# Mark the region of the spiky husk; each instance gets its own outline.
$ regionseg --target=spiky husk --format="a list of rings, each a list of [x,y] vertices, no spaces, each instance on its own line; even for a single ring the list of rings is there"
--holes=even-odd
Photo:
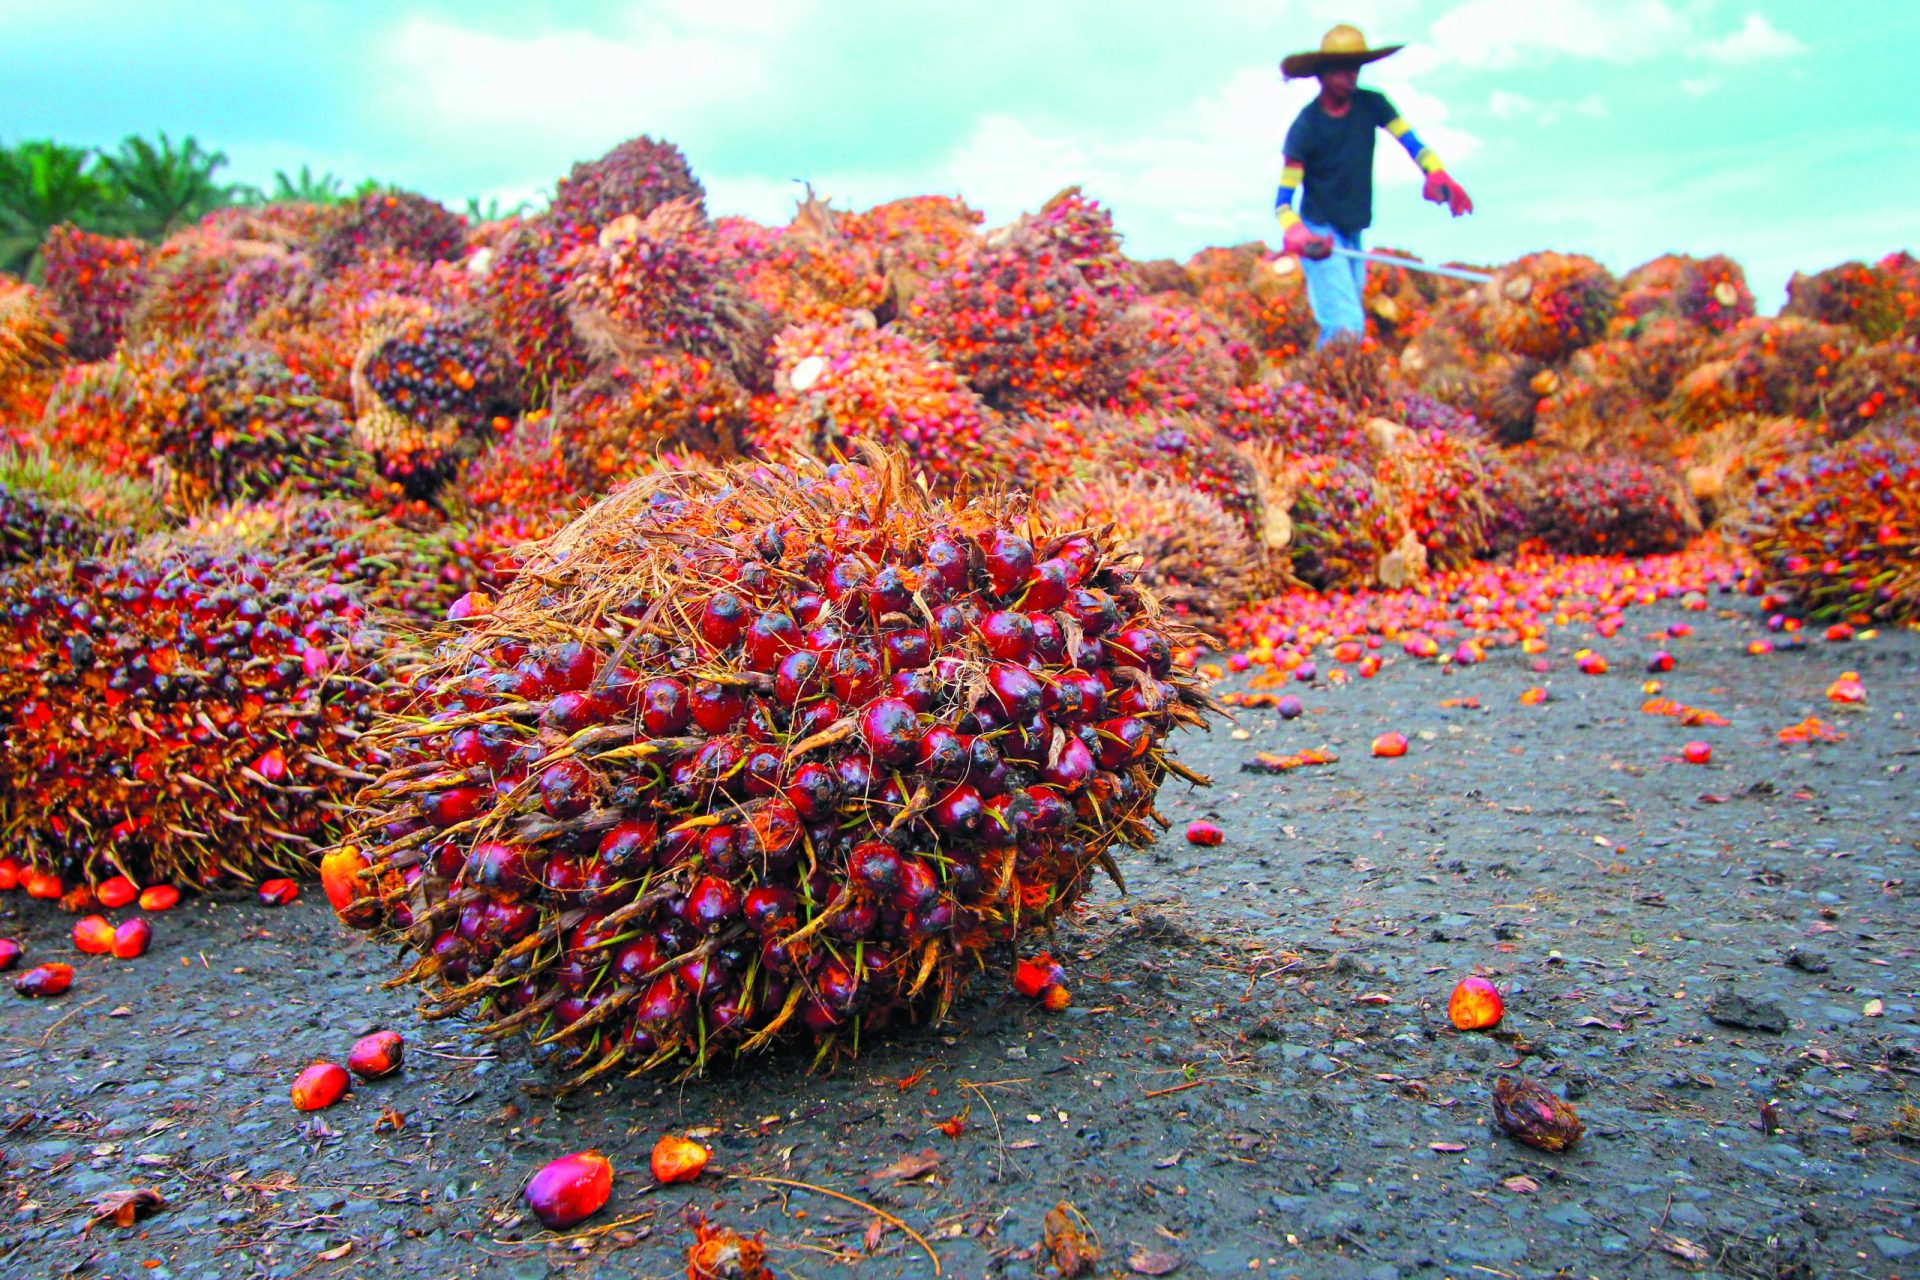
[[[705,358],[668,350],[614,366],[567,391],[556,403],[552,421],[572,482],[590,496],[605,494],[615,482],[646,470],[653,456],[668,448],[692,450],[719,459],[739,456],[747,406],[746,394],[728,372]]]
[[[1433,299],[1424,282],[1433,278],[1396,266],[1374,263],[1367,266],[1362,302],[1369,337],[1384,349],[1399,354],[1430,322]],[[1419,262],[1418,256],[1402,250],[1383,248],[1377,251]]]
[[[234,241],[223,236],[209,234],[195,227],[174,235],[155,249],[149,260],[148,275],[126,320],[125,343],[192,340],[213,327],[227,283],[242,264],[254,258],[283,255],[284,251],[278,245]]]
[[[405,191],[375,191],[335,210],[328,231],[317,240],[311,254],[321,274],[332,274],[356,262],[378,257],[396,257],[426,264],[459,259],[465,248],[466,220],[425,196]]]
[[[1055,251],[1016,238],[1002,247],[982,249],[952,273],[931,281],[906,310],[903,321],[916,334],[928,340],[988,404],[1004,412],[1046,412],[1071,402],[1101,402],[1115,392],[1119,340],[1113,326],[1114,303],[1090,286],[1080,271]]]
[[[1788,301],[1781,316],[1803,318],[1823,324],[1852,327],[1869,342],[1920,338],[1920,261],[1900,250],[1870,266],[1854,261],[1811,275],[1796,273],[1788,284]]]
[[[1755,315],[1755,304],[1741,266],[1723,254],[1699,258],[1669,253],[1637,267],[1622,279],[1618,304],[1609,327],[1616,336],[1635,336],[1647,323],[1670,318],[1715,333],[1727,331]]]
[[[1569,555],[1651,555],[1678,551],[1701,530],[1699,516],[1681,480],[1665,468],[1623,456],[1577,456],[1541,453],[1534,459],[1527,535],[1555,553]]]
[[[1102,473],[1064,485],[1047,505],[1048,515],[1062,527],[1107,528],[1121,554],[1138,558],[1140,580],[1166,608],[1208,629],[1217,629],[1234,610],[1277,586],[1279,577],[1269,565],[1269,555],[1249,535],[1244,520],[1226,511],[1212,498],[1184,484],[1147,475]]]
[[[1494,513],[1486,495],[1497,462],[1487,447],[1478,441],[1437,431],[1419,432],[1381,418],[1367,424],[1374,446],[1376,488],[1393,517],[1390,532],[1410,532],[1424,550],[1427,563],[1442,570],[1462,568],[1487,550]]]
[[[1497,344],[1507,351],[1552,364],[1603,336],[1613,314],[1620,286],[1608,270],[1588,257],[1550,252],[1529,254],[1503,269],[1481,292],[1489,312],[1487,329]]]
[[[504,431],[521,407],[519,390],[505,352],[477,315],[470,313],[424,318],[406,307],[367,327],[352,373],[355,443],[374,457],[383,476],[400,484],[413,496],[430,497],[459,463]]]
[[[225,281],[208,322],[211,332],[223,338],[236,338],[250,331],[264,313],[286,306],[314,285],[314,272],[311,260],[303,252],[262,253],[239,263]]]
[[[0,431],[10,432],[40,419],[59,364],[67,354],[67,330],[45,293],[0,274]]]
[[[1748,413],[1766,416],[1820,416],[1837,368],[1861,346],[1859,335],[1851,329],[1790,317],[1749,320],[1704,346],[1699,364],[1679,379],[1663,412],[1687,429],[1704,429],[1726,418]]]
[[[380,662],[388,643],[370,621],[375,602],[395,597],[394,531],[355,515],[278,514],[227,513],[202,525],[97,559],[48,561],[0,575],[0,694],[7,748],[0,817],[12,846],[35,865],[88,884],[122,873],[140,884],[163,882],[209,887],[306,869],[359,780],[351,768],[371,760],[358,743],[385,677]]]
[[[1745,415],[1727,420],[1688,438],[1679,458],[1689,490],[1707,526],[1744,512],[1761,477],[1783,466],[1800,452],[1819,443],[1816,427],[1802,419]]]
[[[560,180],[549,212],[561,222],[586,224],[596,230],[623,215],[632,214],[643,218],[668,201],[684,200],[704,219],[704,187],[694,175],[684,153],[672,143],[642,135],[622,143],[595,161],[575,163],[569,176]]]
[[[1761,476],[1740,531],[1771,585],[1813,616],[1909,621],[1920,618],[1920,432],[1912,419],[1876,426],[1828,450],[1806,454],[1798,461]]]
[[[761,385],[766,348],[774,327],[772,316],[724,273],[720,245],[707,233],[689,201],[677,200],[661,205],[643,220],[626,215],[603,228],[596,242],[578,249],[570,263],[571,278],[560,292],[569,319],[586,348],[604,361],[636,361],[663,350],[684,352],[721,364],[746,384]]]
[[[148,276],[150,248],[140,241],[97,235],[65,223],[50,230],[40,253],[45,288],[68,331],[68,351],[76,361],[96,361],[108,357],[122,340],[128,315]]]
[[[1061,464],[1024,447],[1032,441],[990,408],[928,344],[898,330],[857,323],[811,324],[788,328],[775,340],[776,396],[774,410],[757,442],[772,458],[797,450],[828,460],[857,456],[862,441],[903,453],[912,469],[943,495],[1016,483],[1030,489],[1065,470]]]
[[[821,1055],[856,1049],[900,1012],[944,1012],[987,947],[1049,925],[1075,902],[1116,843],[1146,839],[1169,731],[1202,720],[1203,697],[1165,661],[1164,643],[1180,640],[1096,540],[1033,531],[1051,569],[1034,580],[1005,501],[948,509],[912,487],[901,464],[796,473],[753,467],[640,481],[598,505],[535,552],[527,573],[419,675],[416,704],[378,729],[393,765],[362,797],[366,817],[322,872],[331,899],[349,922],[398,929],[423,957],[404,978],[432,982],[431,1014],[474,1008],[496,1035],[524,1029],[581,1075],[706,1065],[810,1032]],[[966,611],[1037,605],[1036,590],[1060,595],[1061,648],[1035,657],[1038,677],[1079,695],[1046,699],[1024,665],[990,658]],[[791,626],[797,652],[839,654],[840,689],[765,641]],[[943,746],[919,766],[916,744],[936,725],[997,743],[999,751]],[[902,703],[882,696],[882,650],[900,658]],[[744,648],[729,620],[738,601],[759,638]],[[703,718],[689,723],[678,695],[696,691]],[[1075,658],[1088,674],[1060,685]]]

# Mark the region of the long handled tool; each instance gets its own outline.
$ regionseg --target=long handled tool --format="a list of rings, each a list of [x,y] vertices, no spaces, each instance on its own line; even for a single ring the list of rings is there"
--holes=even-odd
[[[1384,253],[1350,249],[1336,245],[1331,253],[1364,261],[1479,283],[1489,283],[1495,278],[1490,274],[1466,269],[1432,264]]]

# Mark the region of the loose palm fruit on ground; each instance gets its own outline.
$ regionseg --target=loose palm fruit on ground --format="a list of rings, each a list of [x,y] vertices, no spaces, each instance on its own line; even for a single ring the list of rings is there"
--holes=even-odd
[[[113,947],[114,929],[104,917],[97,915],[90,915],[76,922],[72,930],[72,937],[75,947],[83,953],[99,955],[109,953]]]
[[[711,1152],[699,1143],[683,1136],[668,1134],[658,1139],[651,1153],[650,1168],[655,1180],[663,1185],[692,1181],[704,1171],[710,1159]]]
[[[59,962],[48,962],[31,969],[15,978],[14,987],[17,993],[27,997],[42,998],[58,996],[67,992],[71,986],[73,971],[72,966]]]
[[[0,938],[0,972],[9,971],[15,967],[24,951],[23,947],[16,941],[10,938]]]
[[[1013,497],[948,507],[919,490],[896,458],[865,466],[730,469],[649,476],[625,487],[529,552],[526,572],[467,622],[414,678],[412,698],[369,736],[391,765],[363,794],[364,818],[326,862],[329,898],[351,923],[385,925],[421,954],[406,976],[428,984],[429,1017],[472,1009],[498,1034],[524,1030],[579,1077],[663,1067],[686,1070],[805,1034],[822,1054],[852,1050],[901,1014],[941,1015],[987,948],[1059,919],[1121,843],[1150,839],[1153,795],[1167,772],[1170,731],[1203,721],[1208,702],[1171,655],[1187,643],[1096,535],[1022,522]]]
[[[404,1057],[404,1042],[399,1033],[389,1030],[382,1030],[363,1037],[355,1042],[347,1057],[347,1065],[352,1072],[363,1079],[370,1080],[386,1076],[399,1069]]]
[[[346,1092],[350,1082],[346,1069],[333,1062],[317,1061],[299,1073],[291,1087],[291,1100],[296,1110],[313,1111],[328,1107],[339,1101]]]
[[[544,1166],[530,1180],[524,1192],[524,1200],[542,1223],[550,1229],[559,1230],[575,1225],[602,1209],[610,1196],[613,1172],[611,1163],[598,1150],[562,1156]]]
[[[152,928],[145,919],[135,918],[123,922],[114,929],[111,948],[113,956],[118,959],[133,959],[144,955],[150,944]]]
[[[1502,997],[1492,982],[1480,976],[1469,976],[1457,984],[1449,999],[1449,1016],[1453,1025],[1459,1030],[1485,1030],[1497,1025],[1503,1016],[1504,1008]]]

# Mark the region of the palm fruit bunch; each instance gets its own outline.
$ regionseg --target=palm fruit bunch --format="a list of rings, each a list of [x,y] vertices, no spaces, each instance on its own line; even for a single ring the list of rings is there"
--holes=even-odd
[[[1479,377],[1476,389],[1475,413],[1490,425],[1497,439],[1504,444],[1518,444],[1531,440],[1536,430],[1539,411],[1543,400],[1553,395],[1561,386],[1561,374],[1539,361],[1527,356],[1499,353],[1489,359]]]
[[[130,540],[160,528],[166,518],[155,496],[146,487],[69,458],[55,458],[43,450],[23,451],[0,451],[0,571],[48,557],[71,557],[92,554],[110,542]]]
[[[561,291],[569,319],[589,350],[605,359],[633,361],[660,350],[682,351],[723,365],[746,383],[757,383],[774,322],[768,313],[723,272],[717,243],[704,233],[703,220],[693,202],[682,198],[659,206],[644,219],[624,214],[602,229],[595,243],[580,248],[571,264],[572,277]]]
[[[569,278],[568,264],[576,253],[594,241],[596,228],[539,216],[522,223],[496,251],[481,250],[485,268],[478,285],[482,304],[510,351],[527,396],[536,404],[545,404],[553,394],[586,376],[588,356],[566,313],[562,292]]]
[[[1395,545],[1391,513],[1369,471],[1353,461],[1333,455],[1308,455],[1287,460],[1289,474],[1275,487],[1290,495],[1288,510],[1293,575],[1319,591],[1354,590],[1373,585],[1381,564]]]
[[[781,323],[838,322],[851,310],[881,311],[888,302],[888,280],[872,247],[846,230],[846,218],[810,192],[789,224],[762,252],[732,258],[733,277],[748,297]]]
[[[44,286],[68,332],[68,352],[76,361],[95,361],[108,357],[121,342],[129,313],[147,278],[150,248],[138,240],[113,238],[79,230],[70,224],[62,224],[51,229],[40,251]]]
[[[1678,552],[1701,530],[1698,515],[1682,483],[1667,469],[1622,455],[1573,456],[1554,454],[1540,456],[1532,474],[1528,535],[1558,555],[1644,555]]]
[[[697,209],[704,210],[705,189],[694,175],[684,153],[674,144],[642,135],[619,145],[597,160],[575,164],[568,177],[560,179],[549,215],[563,223],[582,224],[597,229],[628,213],[644,218],[659,206],[673,200],[687,200]]]
[[[1902,250],[1889,255],[1872,266],[1853,261],[1810,276],[1796,273],[1788,284],[1788,302],[1781,315],[1854,328],[1870,342],[1920,337],[1920,262]]]
[[[1290,256],[1272,257],[1260,242],[1231,247],[1202,249],[1186,262],[1184,272],[1199,306],[1233,338],[1244,339],[1262,354],[1277,360],[1291,359],[1312,346],[1316,331],[1298,262]]]
[[[1493,513],[1485,495],[1493,462],[1487,447],[1474,440],[1439,432],[1416,432],[1381,418],[1367,424],[1374,446],[1376,489],[1394,516],[1394,526],[1409,531],[1425,552],[1425,562],[1444,570],[1463,568],[1487,549]]]
[[[1701,362],[1704,348],[1713,341],[1713,335],[1699,326],[1674,316],[1654,316],[1635,322],[1620,351],[1619,360],[1632,383],[1645,401],[1658,405],[1670,396],[1679,380]]]
[[[591,497],[606,492],[614,482],[643,470],[653,455],[670,446],[723,458],[738,456],[746,414],[746,395],[729,373],[706,358],[679,351],[662,351],[610,366],[560,395],[551,420],[572,483]]]
[[[32,287],[0,274],[0,432],[10,432],[15,428],[38,420],[44,411],[46,400],[67,349],[67,330],[44,293]]]
[[[570,471],[560,438],[547,411],[541,410],[524,416],[504,438],[466,463],[457,481],[448,486],[444,496],[450,506],[457,506],[467,520],[514,514],[542,518],[562,512],[569,520],[582,506],[581,487]]]
[[[340,208],[331,219],[332,225],[315,243],[311,254],[319,271],[327,276],[359,261],[375,257],[396,257],[423,263],[458,259],[464,251],[466,220],[426,197],[403,190],[373,191]]]
[[[1862,348],[1841,362],[1821,402],[1830,437],[1842,439],[1855,435],[1874,423],[1903,417],[1920,405],[1920,339],[1882,341]]]
[[[1268,380],[1238,389],[1230,396],[1228,410],[1219,417],[1220,430],[1236,441],[1273,441],[1298,454],[1335,453],[1350,455],[1366,451],[1368,445],[1360,414],[1350,405],[1303,382]]]
[[[504,351],[478,316],[472,313],[422,317],[403,309],[384,323],[370,326],[352,370],[355,443],[374,457],[383,476],[398,483],[414,496],[432,496],[464,456],[477,451],[507,426],[521,406],[518,386]]]
[[[1661,431],[1651,405],[1640,392],[1634,381],[1634,345],[1626,340],[1616,339],[1593,344],[1575,353],[1563,368],[1553,372],[1554,388],[1537,401],[1532,437],[1551,449],[1578,453],[1600,448],[1611,450],[1652,448]]]
[[[1418,433],[1435,432],[1465,440],[1484,440],[1489,434],[1487,426],[1473,413],[1417,391],[1404,391],[1393,401],[1391,419]]]
[[[351,491],[359,482],[360,457],[351,446],[349,415],[341,402],[319,395],[311,379],[292,371],[278,355],[261,347],[238,345],[211,348],[174,367],[160,398],[154,457],[167,479],[169,507],[186,509],[289,490],[314,494]]]
[[[106,360],[64,368],[50,393],[38,430],[43,443],[61,455],[76,458],[115,476],[147,476],[159,445],[161,427],[169,414],[179,409],[179,396],[172,390],[179,370],[193,359],[191,349],[175,344],[150,344],[137,347],[116,349]]]
[[[1099,402],[1112,395],[1120,351],[1112,303],[1055,249],[1018,236],[1003,246],[981,249],[953,272],[929,282],[903,313],[909,330],[928,340],[990,406],[1007,412],[1048,410],[1070,402]]]
[[[342,581],[387,569],[387,551],[365,519],[329,521],[320,531],[253,549],[225,528],[160,538],[125,553],[24,565],[0,577],[0,728],[6,739],[0,818],[29,864],[86,886],[123,874],[136,882],[211,886],[307,869],[369,759],[359,745],[382,681],[385,642],[369,622],[370,600]]]
[[[327,232],[338,215],[337,207],[326,204],[287,201],[264,204],[235,204],[216,209],[203,216],[196,225],[201,232],[230,239],[272,244],[288,251],[304,250]]]
[[[1701,351],[1699,364],[1679,379],[1663,412],[1686,428],[1700,429],[1741,413],[1819,417],[1837,368],[1861,346],[1859,335],[1852,329],[1786,316],[1750,320],[1708,343]]]
[[[1372,340],[1344,338],[1317,346],[1287,364],[1289,377],[1363,415],[1390,414],[1408,389],[1399,375],[1395,358]]]
[[[872,255],[885,282],[885,294],[897,309],[909,303],[928,279],[952,271],[977,245],[984,215],[957,198],[931,195],[898,199],[840,219],[839,226],[851,240],[865,247]]]
[[[1116,323],[1120,381],[1116,393],[1122,405],[1151,411],[1184,412],[1215,418],[1226,415],[1240,376],[1240,365],[1219,328],[1187,299],[1170,296],[1149,297],[1129,306]]]
[[[1043,488],[1066,469],[1064,460],[1019,448],[1023,440],[923,341],[892,328],[878,329],[863,323],[794,325],[775,341],[776,395],[773,413],[757,442],[773,458],[795,450],[825,459],[858,456],[863,442],[903,454],[913,470],[942,495],[1005,484]]]
[[[1497,344],[1508,351],[1552,364],[1605,334],[1616,304],[1620,285],[1607,269],[1588,257],[1547,251],[1528,255],[1502,269],[1482,293],[1489,310],[1488,329]]]
[[[311,286],[314,274],[311,261],[303,252],[261,253],[240,262],[226,279],[209,318],[209,330],[220,338],[233,339],[249,332],[262,315],[287,304],[296,293]]]
[[[1121,247],[1121,237],[1114,227],[1111,212],[1084,194],[1078,186],[1070,186],[1053,195],[1036,214],[1025,215],[1003,233],[988,233],[989,244],[998,239],[1028,238],[1038,247],[1044,247],[1081,272],[1089,287],[1125,306],[1138,293],[1138,282]]]
[[[1403,267],[1375,263],[1368,265],[1362,299],[1369,336],[1387,350],[1398,354],[1429,322],[1431,300],[1423,288],[1421,277]],[[1383,248],[1380,252],[1418,262],[1418,256],[1402,250]]]
[[[237,243],[225,237],[206,234],[196,227],[177,234],[155,249],[148,261],[148,275],[125,322],[125,343],[193,339],[212,327],[226,284],[238,267],[249,258],[281,252],[273,245]]]
[[[1276,586],[1265,552],[1249,535],[1244,521],[1226,510],[1212,498],[1184,484],[1147,475],[1103,472],[1065,484],[1046,505],[1047,515],[1059,526],[1106,530],[1121,554],[1138,562],[1139,583],[1174,614],[1208,628],[1219,628],[1236,608]]]
[[[1812,616],[1907,621],[1920,617],[1920,437],[1911,421],[1878,425],[1830,449],[1806,454],[1800,460],[1759,477],[1741,533],[1770,585]]]
[[[1435,305],[1426,324],[1399,354],[1399,372],[1410,387],[1443,402],[1471,412],[1485,420],[1483,386],[1486,365],[1493,354],[1491,338],[1487,335],[1480,291],[1457,294]]]
[[[1255,463],[1228,438],[1202,418],[1176,414],[1130,414],[1071,407],[1058,417],[1052,434],[1067,433],[1083,441],[1093,468],[1123,474],[1154,475],[1184,484],[1208,496],[1241,521],[1254,539],[1266,539],[1270,513],[1264,500],[1263,480]]]
[[[1016,504],[1000,497],[949,508],[913,486],[901,461],[789,471],[741,464],[717,473],[656,476],[625,487],[533,551],[528,571],[415,679],[416,702],[376,732],[392,764],[363,794],[364,820],[323,862],[322,885],[348,923],[400,931],[422,957],[405,976],[434,982],[433,1014],[474,1008],[497,1035],[524,1028],[581,1082],[612,1070],[695,1069],[807,1034],[822,1056],[855,1050],[901,1013],[942,1015],[987,948],[1050,925],[1075,903],[1118,843],[1148,840],[1154,795],[1168,770],[1193,777],[1165,755],[1173,728],[1202,722],[1207,700],[1171,660],[1185,642],[1096,534],[1015,525]]]
[[[1686,438],[1679,455],[1688,489],[1706,524],[1711,525],[1732,514],[1744,512],[1760,478],[1780,468],[1816,439],[1815,429],[1803,419],[1775,416],[1740,415]]]
[[[1618,336],[1633,336],[1650,320],[1675,318],[1715,333],[1724,332],[1755,315],[1755,304],[1741,267],[1729,257],[1717,254],[1702,258],[1671,254],[1654,259],[1632,271],[1622,280],[1619,301],[1610,328]]]

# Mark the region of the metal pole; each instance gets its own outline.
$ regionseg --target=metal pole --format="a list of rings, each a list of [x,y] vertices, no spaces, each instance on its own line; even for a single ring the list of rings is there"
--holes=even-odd
[[[1487,283],[1495,279],[1491,274],[1427,263],[1382,253],[1350,249],[1336,245],[1332,250],[1334,254],[1378,264],[1401,267],[1408,270],[1428,273],[1478,283]]]

